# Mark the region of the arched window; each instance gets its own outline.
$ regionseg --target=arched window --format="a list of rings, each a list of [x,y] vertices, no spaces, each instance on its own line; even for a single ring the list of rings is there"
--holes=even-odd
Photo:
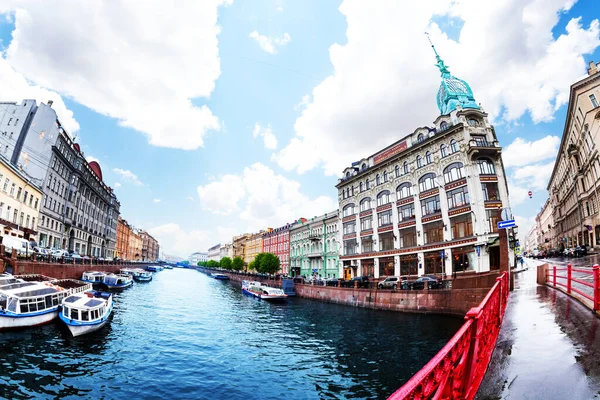
[[[396,191],[397,193],[397,198],[398,200],[403,199],[409,197],[413,195],[412,184],[408,182],[405,182],[397,187]]]
[[[417,143],[419,143],[423,141],[424,139],[424,138],[423,134],[419,134],[417,138]]]
[[[408,162],[405,161],[403,165],[403,168],[404,174],[408,174],[409,172],[409,167]]]
[[[448,123],[446,121],[442,121],[440,125],[440,130],[443,131],[447,129],[448,127]]]
[[[359,188],[360,192],[363,192],[364,188],[363,189],[363,184],[361,181],[359,184]]]
[[[460,179],[464,177],[464,168],[462,163],[458,162],[448,165],[444,170],[444,175],[445,183],[449,183]]]
[[[367,168],[367,164],[365,163],[363,163],[361,167],[361,171],[365,171]]]
[[[381,183],[381,179],[379,174],[377,174],[376,177],[376,186],[380,185]]]
[[[429,173],[424,175],[419,179],[419,191],[422,193],[437,187],[435,183],[435,176],[433,173]]]
[[[416,160],[417,168],[421,168],[423,166],[422,162],[422,158],[419,154],[419,156],[417,156]]]
[[[370,188],[370,182],[368,178],[366,180],[366,190],[369,190]]]
[[[447,150],[447,146],[444,144],[443,143],[440,147],[441,157],[443,158],[447,156],[448,155]]]
[[[493,163],[490,159],[482,158],[477,160],[478,167],[479,171],[480,174],[487,175],[495,175],[495,168]]]
[[[384,171],[383,174],[383,182],[387,182],[388,178],[388,174],[387,171]]]
[[[454,153],[458,151],[458,147],[457,143],[455,139],[452,139],[450,143],[450,147],[451,153]]]
[[[400,168],[397,164],[395,167],[395,177],[400,177]]]
[[[346,178],[349,178],[350,176],[350,172],[347,172],[346,174]]]
[[[476,126],[480,125],[480,121],[476,119],[472,118],[471,118],[468,120],[468,124],[471,126]]]
[[[426,164],[428,164],[432,163],[432,157],[431,152],[427,151],[426,154],[425,158],[426,160]]]
[[[388,204],[390,201],[390,193],[388,190],[384,190],[377,195],[377,205],[380,206],[386,204]]]
[[[360,211],[366,211],[370,209],[371,207],[371,198],[369,197],[365,197],[367,198],[363,198],[360,202]]]
[[[349,216],[354,214],[354,204],[352,203],[350,203],[343,208],[343,217]]]

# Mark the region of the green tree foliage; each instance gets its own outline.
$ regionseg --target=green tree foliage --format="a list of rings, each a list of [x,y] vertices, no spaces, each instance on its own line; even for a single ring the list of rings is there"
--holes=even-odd
[[[220,266],[219,262],[218,262],[214,260],[209,260],[207,263],[208,268],[215,269],[213,268],[218,268]]]
[[[232,261],[232,267],[234,270],[239,271],[243,269],[244,267],[244,261],[240,256],[236,256]]]
[[[206,261],[200,261],[196,264],[201,267],[206,267],[208,266],[208,262]]]
[[[223,257],[220,261],[220,267],[224,269],[231,270],[232,268],[232,262],[231,258],[227,257]]]
[[[280,267],[280,261],[278,257],[271,253],[258,253],[254,261],[256,270],[261,273],[274,274],[278,272]]]

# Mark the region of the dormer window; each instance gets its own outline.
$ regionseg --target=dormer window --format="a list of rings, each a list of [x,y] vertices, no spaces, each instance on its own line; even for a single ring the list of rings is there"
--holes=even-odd
[[[448,123],[446,121],[442,121],[440,125],[440,131],[444,131],[444,130],[448,129]]]
[[[365,163],[364,162],[361,166],[361,171],[365,171],[367,168],[367,164]]]
[[[468,120],[468,125],[473,126],[478,126],[480,125],[480,121],[476,119],[472,118],[471,118],[469,119]]]
[[[423,134],[419,134],[417,138],[417,143],[420,143],[424,141],[424,136]]]

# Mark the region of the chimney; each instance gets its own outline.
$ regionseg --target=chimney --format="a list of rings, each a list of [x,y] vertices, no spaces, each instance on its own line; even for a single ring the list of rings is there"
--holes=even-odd
[[[53,100],[49,100],[47,103],[48,106],[51,107],[52,107],[53,103]]]
[[[588,75],[590,75],[590,76],[598,72],[598,66],[593,62],[595,61],[591,61],[589,62]]]

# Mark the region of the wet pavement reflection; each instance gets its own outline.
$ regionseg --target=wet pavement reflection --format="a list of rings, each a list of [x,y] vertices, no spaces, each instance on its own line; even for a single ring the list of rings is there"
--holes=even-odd
[[[542,262],[527,259],[528,270],[515,275],[515,291],[511,294],[499,338],[487,373],[477,395],[476,399],[589,399],[600,398],[600,320],[593,315],[591,311],[576,300],[555,289],[536,285],[536,266]]]

